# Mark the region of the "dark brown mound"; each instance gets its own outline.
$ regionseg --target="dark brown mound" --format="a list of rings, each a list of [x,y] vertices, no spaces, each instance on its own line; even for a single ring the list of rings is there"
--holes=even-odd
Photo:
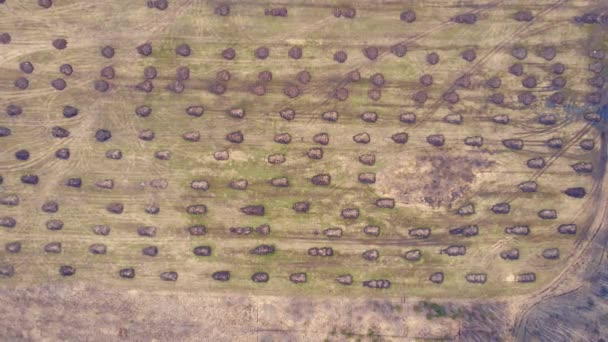
[[[222,4],[222,5],[217,6],[214,11],[215,14],[221,16],[228,16],[230,13],[230,6],[226,4]]]
[[[560,253],[558,248],[548,248],[550,249],[546,249],[542,252],[542,256],[546,259],[552,260],[557,259],[559,259]]]
[[[353,136],[353,140],[357,143],[362,144],[368,144],[371,140],[370,136],[367,132],[363,132]]]
[[[20,198],[16,195],[10,195],[6,194],[8,195],[0,195],[0,205],[12,206],[16,206],[19,205],[20,202]]]
[[[62,246],[61,242],[53,242],[46,244],[43,248],[44,252],[48,253],[52,253],[57,254],[62,252]]]
[[[9,104],[6,108],[6,114],[9,116],[17,116],[22,114],[23,112],[23,110],[21,106],[18,106],[13,104]]]
[[[311,159],[318,160],[323,158],[323,149],[321,148],[312,148],[307,152],[307,156]]]
[[[269,281],[269,277],[268,273],[264,272],[258,272],[254,274],[253,274],[251,278],[253,282],[260,283],[260,282],[264,283]]]
[[[119,276],[122,278],[129,279],[133,279],[135,276],[135,270],[132,268],[125,268],[120,270],[119,271]]]
[[[182,44],[178,46],[177,46],[175,50],[175,53],[180,56],[185,57],[187,57],[191,55],[191,49],[189,45],[187,44]]]
[[[38,5],[46,9],[50,8],[53,4],[53,1],[51,0],[38,0]]]
[[[251,234],[253,230],[252,229],[251,227],[232,227],[229,229],[230,233],[240,235],[247,235]]]
[[[2,227],[9,228],[13,228],[16,226],[17,222],[13,217],[0,217],[0,226]]]
[[[216,81],[221,82],[226,82],[230,81],[231,77],[231,73],[227,70],[221,70],[216,73]]]
[[[363,281],[363,286],[366,287],[377,289],[386,289],[390,288],[391,284],[389,280],[383,279],[377,279],[373,280]]]
[[[581,187],[572,187],[574,188],[569,188],[564,191],[564,194],[570,197],[577,198],[581,198],[585,197],[586,193],[586,192],[585,188]]]
[[[153,257],[157,256],[158,254],[158,247],[156,246],[149,246],[142,248],[142,255]]]
[[[193,254],[197,256],[209,256],[212,254],[212,250],[210,246],[198,246],[193,249]]]
[[[557,121],[557,116],[553,114],[547,114],[539,116],[538,121],[540,124],[547,125],[555,125]]]
[[[504,102],[504,95],[501,93],[497,93],[489,96],[487,99],[490,102],[498,105],[502,105]]]
[[[589,52],[588,56],[591,58],[600,60],[604,59],[606,55],[605,50],[601,49],[597,50],[594,49]]]
[[[349,93],[348,89],[344,88],[345,87],[341,87],[336,89],[335,90],[333,96],[337,99],[341,101],[345,101],[349,97]]]
[[[186,133],[182,134],[182,138],[187,141],[193,142],[197,142],[199,141],[201,136],[200,132],[196,131],[192,131],[188,132],[184,132]]]
[[[342,235],[342,229],[340,228],[328,228],[324,230],[323,231],[323,235],[324,235],[330,238],[340,238]]]
[[[21,243],[17,241],[13,242],[10,242],[5,244],[5,251],[9,253],[19,253],[21,250]]]
[[[600,73],[602,72],[604,67],[602,63],[598,61],[590,64],[589,63],[588,70],[593,72],[596,73]]]
[[[535,77],[533,76],[528,76],[522,80],[522,85],[527,88],[535,88],[537,85],[537,81]]]
[[[513,249],[507,250],[499,253],[500,257],[504,260],[518,260],[519,258],[519,249],[515,248]]]
[[[594,93],[590,93],[585,96],[585,101],[589,104],[596,105],[600,103],[602,99],[602,97],[601,93],[597,92],[592,92]]]
[[[221,95],[225,93],[227,89],[226,85],[225,85],[221,83],[213,83],[208,87],[209,92],[217,95]]]
[[[60,38],[59,38],[52,41],[52,46],[57,49],[60,50],[67,48],[68,43],[66,39]]]
[[[379,50],[378,48],[374,46],[370,46],[363,49],[362,51],[365,57],[366,57],[370,60],[375,60],[379,55]]]
[[[27,61],[20,63],[19,67],[21,71],[25,73],[30,74],[34,71],[34,67],[32,63],[28,61]]]
[[[362,253],[362,257],[367,260],[369,261],[373,261],[378,259],[380,255],[379,251],[376,249],[371,249],[373,250],[368,250]]]
[[[557,229],[560,234],[566,234],[571,235],[576,234],[577,229],[577,225],[575,224],[561,224]]]
[[[408,140],[408,134],[404,132],[399,132],[401,133],[396,133],[391,136],[392,141],[398,144],[405,144]]]
[[[232,143],[238,144],[242,143],[245,139],[242,132],[240,131],[235,131],[237,132],[228,133],[226,136],[226,140],[230,141]]]
[[[339,63],[344,63],[347,59],[348,57],[346,52],[342,50],[338,50],[340,51],[335,52],[333,56],[334,61],[338,62]]]
[[[124,210],[124,205],[121,203],[111,203],[106,206],[106,210],[111,213],[118,214],[122,214]]]
[[[557,53],[556,48],[552,46],[548,46],[546,47],[542,47],[538,53],[538,55],[546,60],[550,61],[550,60],[554,59]]]
[[[103,80],[98,80],[94,82],[94,89],[100,92],[105,92],[110,89],[110,85],[107,81]],[[145,91],[150,92],[152,87],[152,86],[151,82],[146,82],[149,83],[150,89]]]
[[[256,95],[258,96],[262,96],[265,95],[266,91],[266,87],[262,84],[258,84],[260,83],[253,85],[251,88],[251,92]]]
[[[201,205],[192,205],[187,207],[186,210],[187,213],[193,215],[202,215],[207,213],[207,209],[206,205],[199,204]]]
[[[304,70],[302,71],[300,71],[296,76],[297,81],[303,84],[308,84],[311,80],[311,75],[308,71]]]
[[[61,265],[59,269],[59,274],[62,276],[72,276],[76,273],[76,269],[73,267],[69,265]]]
[[[169,271],[171,272],[164,272],[159,275],[160,279],[164,281],[173,281],[173,282],[178,280],[178,273],[173,271]]]
[[[271,185],[277,187],[289,187],[289,182],[288,178],[284,177],[280,177],[278,178],[272,178],[270,182]]]
[[[438,54],[434,52],[433,52],[426,55],[426,62],[432,65],[436,65],[440,60],[440,58]]]
[[[408,49],[406,45],[402,43],[398,43],[398,44],[392,46],[391,49],[391,53],[398,57],[404,57],[406,54]]]
[[[533,20],[535,18],[534,17],[531,11],[527,11],[525,10],[523,11],[519,11],[515,13],[514,12],[513,18],[514,20],[522,22],[529,22]]]
[[[471,84],[471,75],[467,74],[465,74],[459,77],[454,81],[454,85],[455,85],[462,88],[470,88]]]
[[[457,210],[457,214],[461,216],[466,216],[471,215],[475,213],[475,208],[474,204],[470,203],[469,203],[462,206]]]
[[[29,85],[29,80],[24,77],[18,77],[13,83],[15,87],[21,90],[23,90],[27,89]]]
[[[152,130],[146,129],[147,130],[142,130],[138,135],[139,139],[147,141],[150,141],[154,139],[155,135],[155,134]]]
[[[69,159],[70,155],[70,150],[67,148],[60,148],[62,149],[58,149],[55,153],[55,156],[56,158],[65,160]]]
[[[190,235],[195,236],[201,236],[206,234],[206,226],[200,225],[195,225],[197,226],[192,226],[188,228],[188,231]]]
[[[114,185],[114,183],[112,179],[102,179],[104,180],[99,180],[95,182],[96,187],[104,189],[113,189]]]
[[[285,109],[280,111],[279,114],[281,117],[282,118],[288,121],[295,119],[296,113],[293,109],[289,108],[287,108]]]
[[[280,133],[274,136],[274,141],[281,144],[289,144],[291,141],[291,135],[288,133]]]
[[[271,155],[268,155],[267,159],[268,163],[273,164],[281,164],[285,162],[286,160],[285,156],[282,154],[275,154]]]
[[[263,255],[274,254],[275,252],[275,247],[274,245],[270,245],[262,244],[250,250],[250,254],[259,255]]]
[[[198,117],[202,116],[204,112],[204,108],[201,106],[189,106],[185,111],[187,115],[193,116],[194,117]]]
[[[195,190],[201,190],[206,191],[208,190],[210,186],[208,181],[204,180],[193,180],[190,185],[191,188]]]
[[[444,122],[451,124],[460,124],[463,122],[463,118],[461,114],[457,114],[453,113],[455,114],[450,114],[446,115],[443,119]]]
[[[503,124],[504,125],[509,124],[510,120],[510,118],[508,115],[504,114],[500,114],[492,117],[492,121],[499,124]]]
[[[601,76],[597,76],[588,80],[588,84],[592,86],[592,87],[601,88],[599,89],[603,88],[604,82],[605,82],[603,77]],[[565,81],[564,82],[565,84]]]
[[[158,205],[154,204],[147,204],[144,208],[144,212],[148,214],[155,215],[159,213],[160,212],[160,208]]]
[[[595,146],[595,143],[593,139],[582,139],[579,145],[582,149],[587,150],[593,150]]]
[[[258,80],[262,81],[263,82],[268,82],[272,80],[272,72],[268,71],[260,71],[262,72],[258,73]]]
[[[464,144],[470,146],[477,147],[481,147],[483,144],[483,137],[479,136],[474,136],[470,137],[466,137],[464,140]]]
[[[236,51],[232,48],[227,48],[221,52],[222,57],[227,60],[233,60],[236,56]]]
[[[380,87],[384,85],[385,81],[384,76],[380,73],[376,73],[370,77],[370,82],[375,86],[376,86]]]
[[[28,174],[21,176],[20,179],[23,184],[35,185],[38,184],[39,180],[39,177],[36,175],[31,174]]]
[[[378,120],[378,116],[376,112],[365,112],[361,114],[360,117],[362,121],[370,123],[374,123]]]
[[[415,12],[411,10],[409,10],[401,12],[400,16],[400,20],[405,22],[410,23],[414,22],[416,20],[416,16]]]
[[[404,113],[399,116],[399,120],[400,122],[408,124],[412,124],[416,123],[416,114],[412,112],[408,112]]]
[[[110,131],[106,129],[100,129],[96,131],[95,137],[98,142],[103,142],[107,141],[111,139],[112,135]]]
[[[166,89],[172,92],[176,93],[180,93],[184,91],[185,89],[185,84],[181,81],[177,80],[170,83],[166,86]],[[218,94],[222,94],[225,90],[225,86],[222,85],[223,89],[222,91],[217,90],[217,88],[210,89],[211,92]],[[219,86],[221,85],[216,85]]]
[[[564,73],[566,69],[566,67],[564,64],[560,63],[556,63],[551,66],[551,71],[555,74],[556,74],[560,75]]]
[[[324,120],[332,122],[336,122],[337,121],[339,117],[339,113],[336,111],[328,111],[321,114],[321,118]]]
[[[147,117],[151,115],[152,111],[150,107],[146,105],[143,105],[136,107],[135,112],[136,115],[142,117]]]
[[[137,228],[137,233],[139,236],[146,237],[153,237],[156,235],[157,229],[156,227],[150,226],[144,226],[146,227],[141,227]]]
[[[68,130],[58,126],[54,126],[51,131],[52,136],[56,138],[65,138],[69,136],[70,134],[70,132]]]
[[[419,78],[419,81],[421,85],[427,87],[432,85],[433,83],[433,79],[432,75],[428,74],[425,74]]]
[[[56,78],[58,79],[54,79],[51,83],[52,87],[56,89],[57,90],[64,90],[67,86],[67,84],[65,80],[60,78]]]
[[[24,161],[29,159],[30,155],[29,151],[25,150],[20,150],[16,152],[15,151],[15,156],[17,160],[19,160]]]
[[[358,176],[358,180],[360,183],[367,184],[374,184],[376,181],[376,173],[366,172],[364,173],[360,173]]]
[[[184,81],[189,79],[190,77],[190,70],[188,67],[184,66],[181,66],[176,69],[176,79],[179,81]]]
[[[496,76],[494,76],[487,80],[485,84],[486,84],[487,87],[495,89],[500,87],[501,85],[501,81],[500,77]]]
[[[331,181],[331,176],[328,174],[317,174],[311,178],[311,183],[314,185],[322,186],[326,186],[330,185]]]
[[[343,208],[341,212],[341,217],[345,219],[357,219],[359,216],[359,209],[355,208]]]
[[[445,140],[444,135],[440,134],[435,134],[431,135],[428,135],[426,139],[428,144],[429,144],[436,147],[440,147],[444,145],[445,144]]]
[[[299,47],[295,46],[297,47],[292,47],[288,52],[288,56],[293,59],[295,59],[297,60],[301,58],[303,53],[301,47]]]
[[[391,198],[380,198],[375,201],[375,205],[380,208],[394,208],[395,206],[395,200]]]
[[[364,227],[363,232],[367,235],[375,236],[375,237],[379,236],[380,232],[380,227],[376,226],[371,226],[367,225],[369,226]]]
[[[59,208],[59,204],[55,201],[51,201],[53,200],[45,202],[41,207],[41,209],[43,212],[50,213],[54,213],[58,212]]]
[[[461,24],[467,24],[472,25],[470,24],[475,24],[477,20],[477,15],[473,13],[464,13],[466,14],[461,14],[453,17],[450,19],[454,22]]]
[[[12,39],[10,34],[5,32],[6,33],[0,33],[0,44],[8,44],[10,43]]]
[[[526,58],[528,53],[527,54],[527,49],[523,47],[516,47],[511,50],[511,55],[517,59],[522,60]]]
[[[538,188],[538,184],[534,181],[528,181],[518,184],[518,188],[523,192],[536,192]]]
[[[68,106],[64,106],[63,111],[63,116],[66,118],[71,118],[76,116],[80,113],[79,112],[78,108],[72,106],[66,105]]]
[[[496,214],[507,214],[509,213],[511,208],[509,203],[504,202],[495,204],[491,207],[491,211],[495,213]]]
[[[248,186],[248,181],[244,179],[239,179],[241,180],[235,180],[231,181],[228,185],[231,189],[238,190],[246,190],[246,189]]]
[[[471,48],[466,50],[461,53],[461,57],[468,62],[471,62],[475,60],[477,56],[475,50]]]
[[[103,244],[99,243],[97,243],[89,246],[89,252],[93,254],[100,255],[106,254],[107,250],[107,246]]]
[[[295,202],[291,208],[297,213],[307,213],[310,208],[310,202]]]
[[[153,50],[152,45],[149,43],[145,43],[136,47],[136,51],[141,55],[144,56],[149,56],[152,54]]]
[[[439,254],[445,254],[449,256],[462,256],[466,254],[466,247],[461,245],[451,245],[446,248],[441,250]]]
[[[430,281],[436,284],[440,284],[443,283],[444,279],[444,274],[441,272],[435,272],[437,273],[433,273],[429,278]]]
[[[258,216],[264,216],[265,212],[265,209],[263,205],[249,205],[251,206],[247,206],[240,208],[241,212],[247,215]]]
[[[65,74],[63,75],[70,76],[73,72],[73,67],[69,64],[62,64],[59,69],[59,72]]]
[[[358,161],[359,159],[359,162],[365,165],[371,166],[375,164],[376,159],[374,154],[366,154],[359,156]]]
[[[302,283],[306,283],[307,279],[307,277],[306,273],[292,273],[291,275],[290,273],[289,280],[292,282],[297,284]]]
[[[217,281],[223,281],[221,282],[228,281],[230,278],[230,272],[228,271],[217,271],[219,272],[215,272],[212,274],[212,278]]]
[[[518,101],[522,104],[526,106],[530,105],[531,104],[536,101],[536,96],[533,94],[529,92],[523,92],[518,95]]]
[[[426,92],[427,91],[419,91],[414,94],[413,94],[412,98],[415,102],[419,104],[423,104],[428,100],[428,96]]]
[[[11,135],[12,133],[11,129],[8,129],[10,128],[4,126],[0,126],[0,137],[6,137]]]
[[[373,88],[368,91],[368,98],[374,101],[378,101],[381,97],[381,90],[378,88]]]
[[[264,10],[264,14],[268,16],[281,17],[286,17],[288,16],[288,12],[287,8],[282,7],[280,8],[274,8],[266,9]]]
[[[520,76],[523,75],[524,69],[523,70],[523,65],[519,63],[514,63],[516,64],[511,65],[508,70],[509,72],[510,73],[516,76]]]
[[[255,50],[254,54],[256,58],[264,60],[265,59],[269,57],[269,48],[265,47],[260,47]]]
[[[111,46],[105,46],[100,51],[102,56],[109,59],[113,58],[115,54],[115,49]]]
[[[564,143],[563,139],[559,138],[554,138],[547,140],[546,144],[549,148],[556,149],[560,149],[563,147]]]
[[[479,284],[484,284],[487,280],[487,275],[484,273],[470,273],[465,276],[465,280],[470,283]]]

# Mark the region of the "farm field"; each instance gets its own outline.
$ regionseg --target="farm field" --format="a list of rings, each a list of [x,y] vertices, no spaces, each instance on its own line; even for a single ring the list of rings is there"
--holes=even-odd
[[[3,292],[32,288],[42,291],[81,289],[94,298],[99,288],[108,293],[141,293],[148,304],[154,294],[247,299],[258,314],[272,302],[278,313],[290,306],[281,302],[332,297],[335,310],[367,300],[399,300],[408,328],[377,335],[386,340],[439,337],[420,328],[418,299],[464,303],[498,303],[507,325],[514,323],[529,299],[564,292],[587,279],[579,273],[598,258],[595,245],[603,234],[608,193],[605,189],[607,96],[604,91],[607,11],[594,1],[366,1],[224,2],[189,0],[150,1],[0,0],[0,237],[0,287]],[[275,340],[340,340],[337,334],[301,327]],[[260,334],[244,329],[242,341],[260,340]],[[457,328],[454,320],[439,332],[452,337]],[[362,332],[340,337],[353,340]]]

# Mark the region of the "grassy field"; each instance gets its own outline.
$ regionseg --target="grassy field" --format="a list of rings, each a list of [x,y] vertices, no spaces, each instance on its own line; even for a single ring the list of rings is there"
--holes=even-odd
[[[331,11],[344,3],[300,1],[279,6],[256,1],[232,3],[229,17],[214,15],[215,2],[195,0],[171,1],[167,11],[146,8],[145,1],[60,1],[45,11],[34,2],[8,1],[0,6],[0,32],[10,32],[13,41],[0,47],[0,108],[13,104],[24,107],[21,116],[0,115],[0,125],[12,129],[12,135],[0,138],[0,195],[18,194],[22,202],[17,207],[0,206],[0,216],[15,217],[17,227],[0,229],[0,244],[21,240],[23,250],[16,254],[0,251],[1,264],[15,266],[15,276],[0,280],[0,284],[24,285],[63,282],[81,282],[128,289],[233,292],[261,294],[491,298],[533,292],[552,281],[588,236],[584,233],[597,211],[604,180],[600,160],[600,128],[582,117],[597,108],[585,104],[585,95],[595,90],[588,83],[588,50],[607,48],[605,38],[594,38],[588,26],[575,25],[572,19],[590,7],[587,1],[499,1],[495,3],[353,1],[356,19],[336,18]],[[552,64],[559,62],[565,65],[564,105],[550,105]],[[516,101],[526,75],[537,77],[536,102],[526,108]],[[180,65],[191,68],[185,91],[177,95],[165,89]],[[302,69],[311,72],[312,82],[299,86],[301,95],[291,100],[282,91]],[[471,74],[471,89],[455,89],[461,101],[451,105],[441,97],[462,74]],[[96,92],[93,87],[101,68],[110,65],[117,71],[108,93]],[[143,80],[143,68],[153,65],[159,70],[152,93],[137,91],[134,86]],[[232,77],[223,96],[207,92],[219,70],[228,70]],[[411,95],[423,89],[418,80],[424,73],[434,76],[425,105],[415,104]],[[230,234],[229,227],[271,225],[269,236]],[[265,96],[254,96],[250,90],[262,70],[273,72]],[[369,99],[370,77],[381,72],[385,80],[380,101]],[[448,234],[448,229],[469,224],[479,225],[480,235],[468,238]],[[264,204],[267,213],[262,217],[245,216],[238,209],[249,204]],[[362,280],[389,279],[392,285],[387,291],[361,287]],[[253,256],[248,251],[262,243],[276,245],[276,254],[268,256]],[[473,26],[449,21],[452,17],[473,10],[479,18]],[[438,251],[454,244],[467,246],[466,256],[448,257]],[[569,165],[579,162],[594,162],[594,174],[576,174]],[[308,257],[308,248],[332,246],[334,257]],[[505,226],[530,225],[529,236],[505,235]],[[408,237],[408,229],[430,227],[433,235],[424,240]],[[488,273],[487,284],[468,284],[463,276],[469,273]],[[521,138],[526,146],[518,152],[503,147],[502,139]],[[287,6],[288,18],[264,16],[264,8]],[[526,160],[539,156],[550,162],[541,171],[527,168]],[[331,186],[314,186],[309,179],[319,173],[331,174]],[[534,179],[540,187],[536,193],[521,193],[516,184]],[[514,275],[535,271],[537,282],[529,284],[514,283]],[[158,226],[157,237],[139,237],[135,230],[141,226]],[[519,10],[534,11],[533,22],[517,22],[511,16]],[[549,62],[536,53],[544,46],[555,46],[558,55]],[[588,194],[581,200],[561,193],[570,187],[584,187]],[[515,45],[528,48],[528,58],[519,62],[509,54]],[[519,261],[502,261],[500,251],[519,247]],[[360,208],[360,218],[346,221],[339,215],[343,208]],[[366,185],[356,179],[359,172],[376,172],[377,183]],[[458,217],[454,210],[467,203],[476,205],[475,215]],[[196,203],[208,206],[207,215],[188,215],[185,208]],[[321,232],[330,226],[344,229],[341,239],[327,239]],[[51,137],[51,126],[66,127],[72,134],[63,140]],[[578,235],[558,234],[558,224],[577,223]],[[44,244],[61,240],[64,250],[59,254],[44,253]],[[342,102],[331,96],[339,83],[349,89],[349,98]],[[444,134],[445,146],[436,148],[425,142],[430,134]],[[195,257],[193,247],[206,244],[213,248],[212,257]],[[489,208],[499,202],[510,202],[511,213],[496,215]],[[206,236],[190,236],[186,228],[199,223],[208,227]],[[108,254],[95,256],[87,251],[92,243],[106,243]],[[150,57],[141,57],[134,48],[149,41],[155,49]],[[369,60],[360,52],[367,46],[377,46],[381,53],[375,61]],[[233,277],[225,283],[211,279],[212,272],[229,269]],[[544,248],[560,248],[560,260],[545,260],[541,255]],[[558,220],[541,220],[536,213],[542,209],[557,209]],[[57,200],[61,209],[53,215],[39,209],[48,200]],[[549,127],[538,123],[539,115],[556,114],[559,123]],[[307,272],[308,283],[296,285],[287,279],[294,272]],[[390,53],[390,48],[401,41],[409,48],[403,59]],[[480,135],[485,139],[481,149],[463,144],[464,138]],[[420,248],[423,258],[415,263],[404,260],[404,252]],[[193,179],[209,180],[209,191],[192,190],[189,185]],[[107,203],[124,202],[124,213],[117,215],[105,211]],[[411,24],[399,20],[400,12],[412,8],[418,18]],[[113,229],[109,236],[94,235],[90,228],[103,223]],[[206,108],[202,117],[187,116],[184,109],[197,104]],[[112,131],[112,138],[103,144],[94,139],[100,127]],[[322,131],[331,136],[328,146],[316,145],[311,138]],[[291,206],[300,200],[312,203],[309,213],[296,213]],[[495,91],[505,95],[505,105],[490,104],[485,99]],[[376,198],[395,198],[396,208],[376,208]],[[416,112],[417,124],[401,124],[398,116],[406,112]],[[45,221],[58,218],[65,223],[61,231],[46,230]],[[336,276],[349,273],[356,279],[352,287],[337,284]],[[67,264],[78,269],[74,277],[60,277],[58,267]],[[225,135],[240,130],[245,136],[243,144],[229,143]],[[274,177],[287,177],[291,186],[277,189],[268,183]],[[159,177],[168,180],[168,189],[153,189],[146,183]],[[254,272],[269,272],[270,282],[263,284],[250,281]],[[286,56],[291,46],[302,46],[304,56],[297,61]],[[168,270],[180,273],[177,282],[163,282],[158,275]],[[245,178],[250,185],[243,191],[230,189],[228,182]],[[380,237],[369,237],[361,231],[367,224],[381,227]],[[185,42],[193,49],[190,57],[177,56],[174,49]],[[565,146],[560,150],[547,148],[545,140],[562,137]],[[305,154],[312,147],[323,147],[323,159],[311,160]],[[272,141],[276,133],[290,133],[291,143],[285,146]],[[135,267],[135,280],[120,279],[118,269]],[[375,166],[362,165],[357,158],[370,152],[376,155]],[[515,61],[524,65],[524,76],[516,77],[507,71]],[[374,248],[381,252],[378,261],[366,261],[360,254]],[[79,115],[70,119],[62,116],[64,105],[79,107]],[[351,137],[365,131],[372,137],[369,144],[356,144]],[[286,162],[277,166],[267,162],[268,154],[285,154]],[[30,80],[28,90],[15,89],[13,81],[22,75]],[[140,249],[151,244],[160,248],[157,257],[143,256]],[[396,144],[389,138],[400,131],[410,135],[407,144]],[[60,92],[49,85],[58,76],[66,79],[68,87]],[[143,104],[153,109],[150,117],[137,117],[133,110]],[[269,59],[255,59],[254,50],[262,45],[270,49]],[[33,74],[23,75],[18,64],[28,60],[36,66]],[[464,122],[457,126],[443,121],[444,115],[461,114]],[[220,52],[230,46],[238,52],[234,61],[223,60]],[[370,111],[378,113],[377,123],[362,122],[359,114]],[[57,38],[68,39],[68,49],[56,51],[50,43]],[[501,79],[500,89],[489,90],[484,81],[496,75]],[[293,121],[282,120],[278,112],[289,107],[297,112]],[[338,122],[323,121],[320,114],[334,110],[340,112]],[[21,175],[38,174],[39,185],[21,184]],[[112,60],[102,57],[99,50],[109,44],[117,50]],[[507,126],[493,123],[491,117],[506,113],[512,120]],[[428,276],[440,271],[446,275],[443,285],[431,284]],[[114,179],[114,190],[96,188],[96,180]],[[75,72],[67,78],[57,70],[62,63],[71,63]],[[459,54],[473,47],[478,57],[472,62],[464,61]],[[185,141],[181,135],[192,130],[202,134],[199,142]],[[346,50],[349,59],[341,65],[332,59],[337,50]],[[244,108],[245,119],[235,119],[226,114],[231,108]],[[430,51],[440,54],[440,63],[430,66],[424,59]],[[578,146],[581,139],[594,139],[596,147],[590,152]],[[421,200],[425,195],[445,199],[441,205],[431,206]],[[82,177],[82,188],[65,187],[65,179]],[[155,140],[138,140],[138,131],[153,129]],[[70,160],[55,159],[56,149],[69,147]],[[23,148],[31,152],[30,160],[18,161],[13,154]],[[161,207],[158,215],[145,214],[144,207],[153,202]],[[121,149],[122,160],[106,159],[108,149]],[[171,150],[171,160],[157,160],[154,155],[159,150]],[[229,150],[230,160],[215,161],[213,152]],[[362,80],[344,83],[347,74],[358,69]]]

